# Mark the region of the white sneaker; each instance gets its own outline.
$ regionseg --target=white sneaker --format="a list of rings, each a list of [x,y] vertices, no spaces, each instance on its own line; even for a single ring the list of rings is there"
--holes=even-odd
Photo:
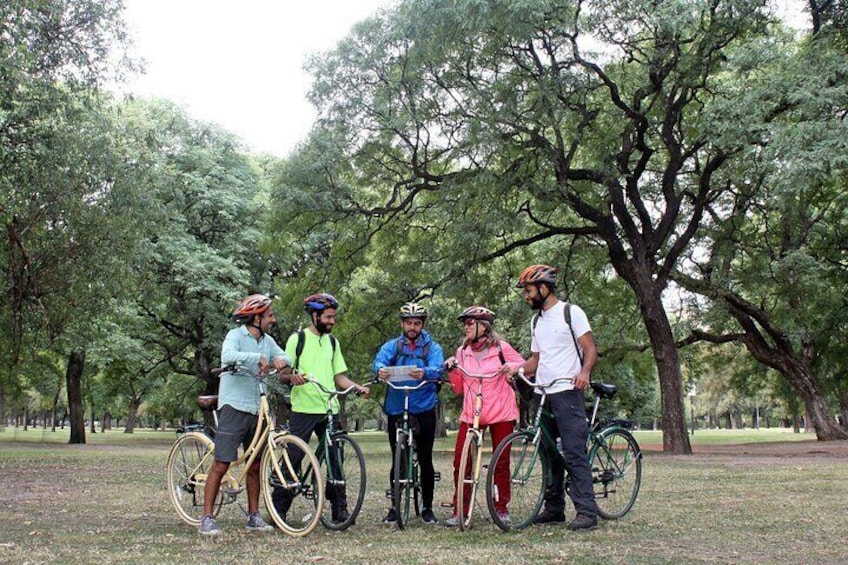
[[[458,526],[458,522],[459,520],[457,515],[456,514],[452,514],[449,518],[444,521],[444,525],[448,527],[456,527]]]

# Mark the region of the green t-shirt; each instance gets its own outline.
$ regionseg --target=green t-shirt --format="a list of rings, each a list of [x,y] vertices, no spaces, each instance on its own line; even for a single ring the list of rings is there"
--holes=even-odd
[[[287,354],[299,371],[307,374],[330,390],[335,390],[335,375],[348,371],[338,340],[334,352],[329,335],[318,336],[308,329],[303,332],[305,336],[304,347],[298,360],[296,356],[298,334],[294,333],[287,340],[285,349]],[[291,395],[292,411],[310,414],[325,414],[327,410],[327,395],[313,385],[307,384],[293,387]],[[333,402],[333,413],[338,413],[338,402]]]

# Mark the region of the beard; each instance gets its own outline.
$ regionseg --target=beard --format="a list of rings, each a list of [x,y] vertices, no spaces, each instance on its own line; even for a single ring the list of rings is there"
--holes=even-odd
[[[542,297],[537,294],[535,297],[531,298],[529,303],[531,308],[535,310],[540,310],[544,304],[546,299]]]
[[[331,333],[332,329],[332,324],[326,324],[316,320],[315,322],[315,326],[319,334],[323,335]]]
[[[411,342],[415,342],[420,335],[420,332],[416,330],[409,330],[404,332],[404,336]]]

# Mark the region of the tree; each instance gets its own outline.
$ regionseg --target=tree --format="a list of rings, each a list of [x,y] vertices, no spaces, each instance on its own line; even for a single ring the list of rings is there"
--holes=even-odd
[[[115,224],[114,165],[108,125],[96,110],[100,101],[91,91],[105,76],[115,47],[119,50],[125,41],[120,2],[111,0],[74,2],[59,0],[41,2],[18,0],[4,3],[0,10],[4,40],[0,46],[0,167],[0,193],[4,194],[0,214],[8,239],[1,259],[8,283],[2,296],[3,328],[9,337],[5,351],[10,367],[20,361],[21,346],[26,340],[68,354],[67,380],[72,426],[71,443],[83,442],[81,381],[84,364],[84,319],[102,290],[90,278],[113,264],[101,251],[116,247],[111,239],[122,232]]]
[[[489,285],[503,292],[525,262],[556,262],[562,255],[539,255],[539,249],[559,247],[574,237],[582,237],[605,251],[612,269],[607,279],[620,278],[631,288],[653,352],[660,383],[665,451],[689,454],[675,332],[662,300],[675,265],[692,244],[707,207],[725,192],[714,177],[740,149],[740,140],[717,138],[703,117],[710,106],[729,102],[728,92],[714,88],[726,71],[729,51],[769,32],[762,3],[739,0],[716,2],[484,2],[404,1],[395,9],[363,23],[334,51],[310,62],[315,81],[311,96],[322,116],[311,138],[295,158],[297,171],[281,190],[286,206],[306,212],[301,224],[318,228],[307,242],[314,251],[333,233],[332,245],[341,266],[382,233],[392,230],[430,243],[425,259],[410,245],[404,258],[426,263],[433,281],[465,276],[479,264],[496,263],[501,276]],[[342,221],[350,237],[329,229]]]

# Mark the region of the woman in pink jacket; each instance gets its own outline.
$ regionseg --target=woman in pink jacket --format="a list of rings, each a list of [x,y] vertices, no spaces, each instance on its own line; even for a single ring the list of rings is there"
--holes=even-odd
[[[493,448],[513,430],[519,413],[511,375],[524,361],[520,354],[493,330],[494,312],[482,306],[470,306],[458,318],[464,325],[464,339],[454,356],[446,360],[445,365],[450,369],[458,364],[468,372],[475,374],[490,374],[504,370],[507,366],[513,370],[496,378],[482,380],[482,406],[480,418],[481,427],[489,427]],[[458,479],[458,469],[467,432],[473,421],[478,381],[469,378],[459,369],[453,368],[448,375],[455,392],[464,397],[454,455],[454,486]],[[501,495],[497,507],[498,514],[508,520],[508,504],[510,497],[510,479],[507,459],[495,469],[495,482]],[[458,520],[455,513],[444,523],[448,526],[457,526]],[[456,489],[455,487],[453,504],[456,509]]]

